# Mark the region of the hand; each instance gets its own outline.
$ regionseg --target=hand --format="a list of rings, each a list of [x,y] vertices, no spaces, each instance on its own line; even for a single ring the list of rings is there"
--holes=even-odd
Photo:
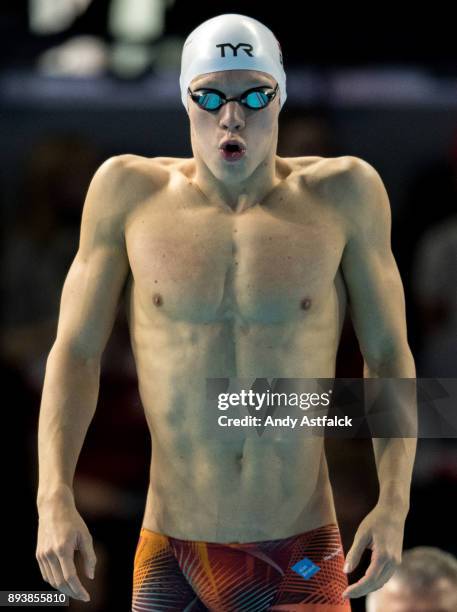
[[[71,597],[85,601],[90,601],[89,594],[80,582],[74,562],[74,551],[79,550],[82,555],[87,576],[93,579],[96,560],[92,538],[85,523],[79,514],[73,502],[54,500],[41,505],[39,509],[39,523],[36,556],[43,579],[55,588]]]
[[[405,516],[395,516],[395,508],[377,505],[363,520],[360,524],[355,535],[353,544],[346,557],[344,572],[351,573],[359,563],[364,550],[368,548],[372,550],[371,561],[363,577],[355,583],[349,586],[343,594],[343,598],[355,598],[363,596],[382,587],[394,573],[401,561]]]

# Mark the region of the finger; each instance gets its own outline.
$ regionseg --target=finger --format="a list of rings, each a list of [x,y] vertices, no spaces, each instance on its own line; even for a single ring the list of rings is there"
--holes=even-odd
[[[343,596],[358,597],[370,592],[378,582],[386,567],[387,563],[385,556],[379,555],[374,549],[372,555],[370,564],[365,573],[359,581],[349,586],[343,594]]]
[[[357,582],[352,585],[343,593],[343,597],[350,598],[355,598],[364,596],[373,591],[380,589],[390,578],[394,572],[389,564],[381,573],[378,577],[367,577],[366,575]]]
[[[64,580],[60,570],[60,566],[57,559],[54,554],[49,554],[47,557],[48,568],[52,575],[52,586],[58,590],[72,597],[76,596],[72,593],[64,583]]]
[[[58,574],[53,566],[49,556],[45,558],[43,562],[46,567],[47,571],[48,581],[51,586],[55,589],[64,593],[65,594],[74,596],[66,591],[67,590],[59,588],[60,582],[58,576]]]
[[[46,555],[46,559],[48,574],[50,578],[50,585],[57,589],[58,579],[58,575],[56,575],[53,565],[51,561],[50,555]]]
[[[62,570],[63,575],[67,583],[76,594],[77,597],[80,598],[90,597],[86,590],[83,586],[79,579],[72,555],[64,554],[60,559]]]
[[[365,549],[368,545],[371,539],[369,533],[366,532],[356,540],[354,542],[346,557],[344,568],[344,572],[348,573],[352,572],[355,567],[359,564],[361,556]]]
[[[383,571],[374,573],[374,571],[370,573],[367,572],[360,580],[353,584],[349,586],[343,594],[344,597],[352,597],[350,598],[360,597],[367,594],[373,590],[375,590],[381,586],[381,578]]]
[[[387,563],[384,569],[381,574],[378,578],[376,582],[375,590],[380,588],[387,582],[388,582],[395,572],[397,567],[397,563]]]
[[[80,550],[84,565],[86,574],[89,578],[93,578],[96,562],[96,557],[93,544],[93,541],[90,535],[83,535],[82,533],[80,544],[79,550]]]
[[[56,583],[58,589],[68,595],[75,598],[85,600],[83,601],[88,601],[89,597],[88,593],[84,589],[80,592],[73,590],[64,578],[60,562],[60,558],[54,554],[49,557],[48,560],[52,570]]]
[[[365,576],[360,579],[360,580],[353,584],[347,589],[344,591],[343,596],[345,598],[355,598],[360,597],[365,594],[373,590],[373,581]]]
[[[52,572],[47,561],[45,557],[41,557],[41,561],[39,561],[43,576],[44,580],[50,584],[52,587],[53,585],[53,579]]]

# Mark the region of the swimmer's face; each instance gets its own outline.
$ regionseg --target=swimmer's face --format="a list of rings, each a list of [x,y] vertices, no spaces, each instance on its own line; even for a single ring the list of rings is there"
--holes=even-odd
[[[278,128],[278,117],[280,109],[280,90],[275,97],[264,109],[252,110],[235,101],[230,101],[217,110],[210,112],[201,108],[188,96],[188,105],[191,133],[191,140],[194,156],[205,163],[211,172],[219,179],[229,181],[233,179],[238,180],[249,177],[260,163],[268,156],[276,153]],[[227,97],[238,97],[250,88],[266,86],[275,89],[277,82],[273,77],[264,72],[243,70],[230,70],[205,74],[194,78],[190,85],[191,92],[196,92],[203,87],[220,90]],[[227,138],[241,139],[246,148],[244,155],[238,161],[225,161],[219,148],[221,141]]]

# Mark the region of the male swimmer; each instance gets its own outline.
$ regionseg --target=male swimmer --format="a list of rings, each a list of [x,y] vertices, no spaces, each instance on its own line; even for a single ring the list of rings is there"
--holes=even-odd
[[[82,213],[80,246],[64,283],[56,339],[48,357],[39,422],[39,525],[36,555],[44,580],[74,598],[89,599],[77,575],[73,559],[75,549],[81,550],[87,573],[94,572],[95,558],[91,536],[73,501],[73,479],[79,452],[96,407],[101,357],[111,331],[120,295],[125,291],[132,346],[138,373],[139,388],[152,441],[150,481],[134,562],[132,610],[291,611],[337,612],[351,609],[349,600],[379,588],[390,578],[401,559],[404,523],[408,510],[415,440],[373,439],[380,486],[379,501],[360,524],[346,559],[342,548],[322,438],[281,435],[266,439],[219,427],[213,415],[205,413],[206,379],[220,377],[332,378],[345,310],[348,302],[365,361],[366,376],[415,378],[415,365],[407,340],[403,288],[390,246],[390,208],[386,191],[376,169],[358,157],[277,157],[278,115],[286,99],[286,81],[279,42],[270,30],[254,18],[226,13],[205,21],[188,36],[183,49],[180,82],[183,103],[189,116],[193,158],[146,158],[133,155],[116,156],[103,163],[92,179]],[[364,578],[349,586],[343,563],[352,572],[366,547],[372,550],[371,562]]]

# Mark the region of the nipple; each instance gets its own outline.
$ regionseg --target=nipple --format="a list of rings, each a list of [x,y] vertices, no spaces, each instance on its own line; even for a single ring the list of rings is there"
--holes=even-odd
[[[157,306],[161,306],[163,302],[162,296],[160,294],[156,293],[153,297],[153,303]]]
[[[304,298],[303,300],[302,298],[301,305],[300,303],[302,309],[306,310],[310,308],[311,304],[311,299],[309,298]]]

